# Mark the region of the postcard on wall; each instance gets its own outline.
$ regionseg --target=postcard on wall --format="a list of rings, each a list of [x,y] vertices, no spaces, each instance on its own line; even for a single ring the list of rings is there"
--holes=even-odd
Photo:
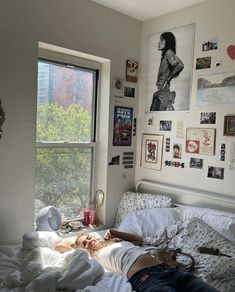
[[[143,167],[157,170],[161,170],[162,164],[162,159],[163,139],[163,135],[143,134],[142,141],[141,165]]]
[[[214,155],[215,147],[215,129],[201,128],[187,128],[186,135],[186,152],[188,153],[192,153],[206,155]]]
[[[235,104],[235,72],[231,72],[227,73],[218,73],[198,76],[197,83],[197,99],[196,103],[200,106],[211,104]]]
[[[133,108],[123,107],[119,106],[115,106],[114,111],[114,116],[113,137],[113,146],[131,146],[132,134],[132,130],[133,112]]]
[[[189,109],[191,86],[191,79],[193,67],[194,35],[195,27],[194,23],[185,26],[169,30],[168,32],[163,32],[150,35],[148,41],[146,85],[146,89],[145,112],[154,111],[184,111]],[[169,63],[172,59],[176,60],[173,64]]]
[[[138,77],[138,62],[136,61],[131,60],[127,60],[126,63],[126,81],[130,82],[137,83]]]

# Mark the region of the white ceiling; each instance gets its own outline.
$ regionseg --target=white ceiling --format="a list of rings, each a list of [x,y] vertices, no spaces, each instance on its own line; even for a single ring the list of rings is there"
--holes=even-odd
[[[207,0],[92,0],[92,1],[115,10],[132,17],[142,21],[148,20],[155,17],[175,11],[206,1]]]

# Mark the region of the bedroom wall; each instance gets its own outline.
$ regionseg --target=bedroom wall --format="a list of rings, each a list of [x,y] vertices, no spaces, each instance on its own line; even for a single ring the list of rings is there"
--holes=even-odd
[[[137,145],[136,180],[145,179],[184,186],[212,192],[224,193],[235,197],[235,170],[230,170],[230,155],[232,151],[231,142],[235,141],[235,137],[223,136],[224,115],[235,114],[235,105],[213,104],[200,107],[196,104],[196,96],[197,76],[200,74],[206,74],[222,72],[235,72],[235,60],[232,60],[227,54],[227,47],[230,45],[235,45],[235,41],[233,29],[235,25],[234,10],[235,12],[235,2],[232,0],[208,0],[201,4],[166,15],[143,23],[141,37],[141,69],[139,95],[139,128]],[[191,23],[195,23],[195,37],[192,78],[190,105],[190,110],[182,112],[145,112],[145,102],[147,65],[148,37],[153,34],[168,31]],[[215,155],[206,155],[185,153],[185,135],[187,127],[212,128],[216,129]],[[162,170],[158,171],[147,168],[140,167],[141,153],[141,142],[143,133],[159,134],[164,136],[162,163]],[[208,125],[204,125],[200,124],[200,114],[203,112],[216,112],[216,124]],[[196,62],[196,58],[211,56],[212,64],[210,69],[205,69],[195,70]],[[224,168],[224,180],[207,177],[208,167],[211,166]],[[218,49],[212,51],[202,52],[202,43],[213,38],[218,38]],[[174,143],[181,143],[183,148],[182,155],[182,159],[176,159],[172,158],[172,147]],[[203,169],[198,169],[189,168],[189,162],[191,157],[203,159]],[[159,120],[168,120],[172,121],[172,130],[168,132],[159,131]],[[174,161],[179,161],[185,163],[185,168],[169,167],[164,164],[165,160]],[[177,138],[177,122],[183,122],[184,138]],[[226,145],[225,161],[220,161],[219,157],[221,142]],[[170,138],[171,145],[170,152],[165,152],[165,140],[166,136]],[[148,126],[147,122],[150,117],[153,117],[153,126]],[[214,66],[218,62],[222,64],[218,67]],[[160,54],[157,49],[157,42],[156,45],[156,54]],[[158,67],[156,67],[156,76],[158,71]]]
[[[104,58],[108,61],[103,64],[103,76],[118,76],[124,79],[126,59],[138,59],[139,55],[140,31],[140,22],[119,13],[112,11],[87,0],[43,0],[37,1],[23,0],[19,1],[9,0],[2,0],[0,12],[0,96],[6,115],[6,120],[2,128],[3,134],[0,144],[0,213],[1,231],[0,244],[20,242],[23,233],[33,230],[35,168],[35,135],[36,113],[37,73],[38,43],[41,42]],[[112,137],[113,109],[115,104],[134,106],[136,116],[137,100],[117,101],[113,98],[112,86],[108,77],[106,83],[102,82],[101,86],[102,100],[100,117],[99,122],[102,129],[99,133],[102,144],[98,151],[99,157],[97,188],[103,189],[106,195],[105,203],[102,209],[102,220],[110,226],[113,221],[117,203],[122,192],[134,185],[134,169],[126,170],[124,178],[122,165],[114,166],[108,166],[111,157],[116,154],[121,154],[123,150],[135,150],[135,139],[130,147],[112,147]]]

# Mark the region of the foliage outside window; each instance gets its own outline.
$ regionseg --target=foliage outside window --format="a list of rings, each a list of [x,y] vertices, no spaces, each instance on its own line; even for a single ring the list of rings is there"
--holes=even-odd
[[[71,68],[64,65],[44,60],[38,61],[38,85],[37,108],[37,152],[36,181],[35,208],[35,217],[41,208],[51,205],[57,207],[61,213],[66,218],[76,217],[83,210],[90,207],[92,190],[94,161],[95,133],[94,135],[95,123],[96,71],[97,70],[87,69],[76,67]]]

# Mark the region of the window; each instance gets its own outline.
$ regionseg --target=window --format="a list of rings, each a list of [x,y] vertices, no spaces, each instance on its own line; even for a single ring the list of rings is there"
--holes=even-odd
[[[73,218],[80,214],[82,210],[91,206],[94,181],[95,151],[95,124],[98,74],[98,70],[90,68],[90,69],[73,65],[68,65],[46,59],[39,59],[38,64],[38,82],[37,105],[37,128],[36,141],[37,151],[35,209],[35,218],[42,207],[53,205],[58,209],[65,218]]]

